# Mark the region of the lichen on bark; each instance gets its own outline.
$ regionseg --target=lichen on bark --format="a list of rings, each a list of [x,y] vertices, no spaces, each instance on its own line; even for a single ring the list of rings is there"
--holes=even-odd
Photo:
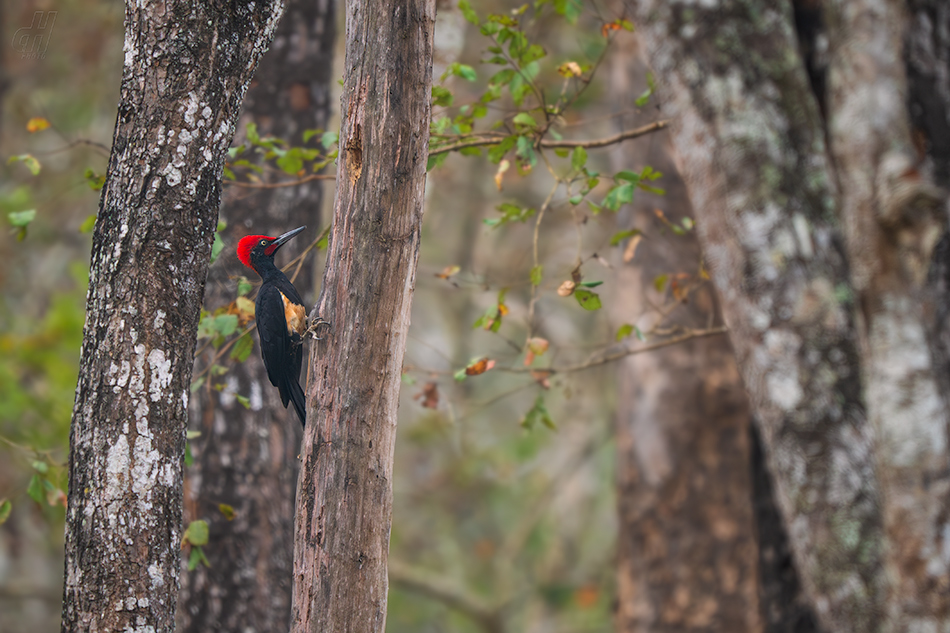
[[[264,2],[230,9],[182,2],[160,3],[127,4],[125,54],[120,102],[108,172],[94,234],[81,365],[71,429],[63,631],[118,630],[163,632],[173,630],[180,554],[182,463],[192,356],[204,282],[217,215],[222,167],[244,90],[279,18],[280,3]]]

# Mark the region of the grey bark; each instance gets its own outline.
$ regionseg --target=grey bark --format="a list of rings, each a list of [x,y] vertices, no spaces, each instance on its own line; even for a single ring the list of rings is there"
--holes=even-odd
[[[196,330],[218,207],[222,167],[247,84],[272,35],[282,7],[278,1],[236,6],[183,2],[153,3],[127,4],[124,70],[111,158],[93,239],[86,323],[71,434],[69,505],[67,516],[63,631],[174,631],[179,578],[184,434]]]
[[[720,295],[741,370],[755,410],[803,584],[823,624],[834,631],[885,631],[891,624],[882,610],[890,588],[884,568],[884,535],[878,483],[874,475],[871,434],[859,372],[858,347],[847,259],[837,217],[837,190],[825,146],[821,117],[797,49],[791,5],[753,1],[713,3],[713,7],[644,2],[635,5],[648,51],[660,82],[664,113],[674,119],[673,139],[697,214],[704,251]]]
[[[193,572],[183,569],[179,615],[181,631],[269,632],[289,630],[292,582],[294,497],[299,466],[300,426],[296,417],[281,405],[277,390],[268,381],[257,345],[245,363],[232,363],[228,373],[219,380],[225,389],[214,390],[209,380],[191,399],[191,427],[202,435],[191,442],[194,465],[187,470],[185,522],[204,518],[209,524],[209,544],[203,548],[212,566],[199,565]],[[326,128],[330,113],[330,88],[335,27],[335,1],[289,0],[269,51],[264,55],[244,103],[240,130],[249,122],[256,122],[260,136],[276,136],[295,146],[305,145],[301,134],[307,129]],[[210,270],[204,301],[209,310],[228,304],[235,296],[235,276],[254,276],[234,258],[233,247],[245,234],[277,235],[303,224],[312,227],[281,250],[281,261],[291,261],[319,231],[323,185],[318,180],[296,186],[264,189],[228,188],[220,215],[229,224],[224,234],[227,247]],[[304,265],[293,282],[305,297],[312,296],[314,266]],[[268,170],[262,176],[262,184],[288,178]],[[196,359],[196,370],[205,369],[213,351]],[[223,502],[235,510],[231,521],[218,509]],[[236,402],[236,393],[250,398],[249,409]]]
[[[924,161],[916,154],[907,119],[926,125],[925,138],[946,129],[947,115],[933,105],[946,104],[947,14],[937,3],[910,2],[910,30],[906,4],[893,0],[818,3],[827,28],[825,120],[813,95],[825,95],[821,73],[811,73],[816,92],[811,92],[795,42],[790,5],[736,0],[688,10],[646,2],[638,5],[669,113],[674,116],[673,135],[700,219],[701,239],[721,294],[742,371],[756,411],[777,494],[805,589],[825,628],[836,631],[943,630],[949,626],[946,590],[950,582],[946,542],[948,475],[945,349],[939,350],[945,327],[933,322],[934,306],[947,306],[945,278],[931,271],[930,295],[923,291],[932,249],[943,228],[945,195],[930,182],[947,168],[936,136]]]
[[[310,379],[307,390],[308,422],[302,449],[303,462],[298,488],[292,629],[295,633],[326,631],[381,632],[385,625],[387,587],[386,568],[392,509],[392,464],[400,378],[419,246],[427,155],[435,9],[434,0],[387,1],[349,0],[346,5],[346,53],[337,195],[322,294],[316,312],[331,323],[328,334],[310,348]]]

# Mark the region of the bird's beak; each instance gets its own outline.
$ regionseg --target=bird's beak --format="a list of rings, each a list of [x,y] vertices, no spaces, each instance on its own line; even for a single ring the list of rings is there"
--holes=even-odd
[[[269,254],[273,254],[283,245],[305,229],[307,226],[302,226],[281,235],[275,239],[267,250]]]

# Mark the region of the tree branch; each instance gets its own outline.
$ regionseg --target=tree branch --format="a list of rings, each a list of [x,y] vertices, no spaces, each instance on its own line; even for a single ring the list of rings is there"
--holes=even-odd
[[[604,147],[664,129],[669,125],[669,120],[661,120],[650,124],[622,132],[616,135],[600,139],[586,141],[542,140],[539,145],[544,148],[574,148],[578,147],[591,148]],[[442,147],[430,149],[429,156],[431,156],[472,147],[495,145],[507,135],[497,133],[489,138],[482,137],[472,141],[463,141]]]
[[[476,622],[488,633],[502,633],[505,629],[499,609],[492,606],[485,600],[462,589],[451,580],[440,574],[426,571],[390,558],[388,565],[388,573],[390,581],[408,590],[442,603],[451,608],[466,615]]]
[[[628,356],[652,351],[684,342],[693,339],[727,333],[729,329],[723,326],[701,330],[691,330],[684,334],[636,348],[626,348],[599,356],[594,357],[581,363],[562,367],[522,367],[518,366],[506,367],[497,367],[494,371],[504,371],[514,373],[523,373],[544,372],[550,374],[562,374],[585,370],[597,366],[604,365]]]

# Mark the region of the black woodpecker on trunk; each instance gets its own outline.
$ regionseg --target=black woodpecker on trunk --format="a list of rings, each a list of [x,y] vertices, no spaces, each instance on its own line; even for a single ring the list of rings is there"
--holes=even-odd
[[[271,383],[278,388],[283,405],[287,407],[291,401],[301,422],[305,425],[306,411],[304,394],[299,382],[302,363],[302,342],[306,327],[306,311],[301,297],[288,278],[274,263],[275,253],[287,242],[307,227],[300,227],[277,237],[254,235],[246,236],[239,241],[236,254],[243,264],[255,271],[261,278],[263,282],[256,299],[255,316],[260,340],[262,357]]]

